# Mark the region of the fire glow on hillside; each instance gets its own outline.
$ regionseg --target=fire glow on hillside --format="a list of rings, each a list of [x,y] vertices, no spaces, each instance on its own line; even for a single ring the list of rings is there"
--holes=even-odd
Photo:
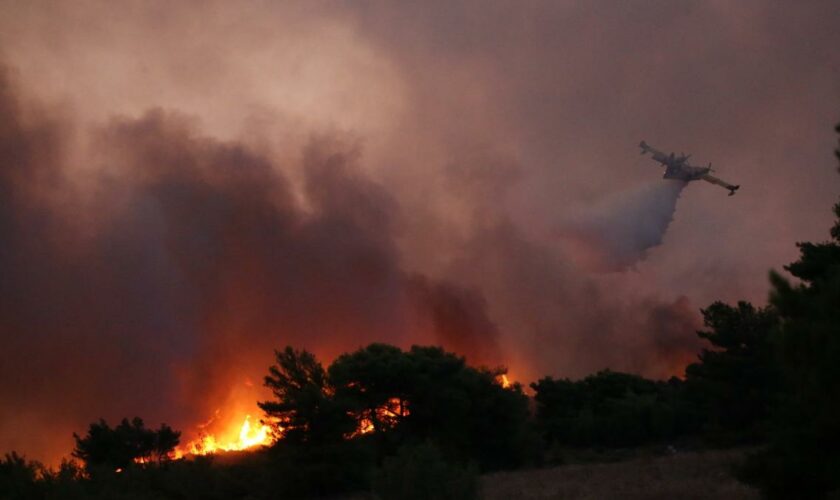
[[[226,430],[212,432],[207,430],[217,419],[219,410],[212,420],[198,426],[197,437],[175,448],[170,457],[174,459],[184,458],[191,455],[198,456],[227,452],[248,450],[271,445],[282,438],[283,428],[279,425],[274,429],[270,423],[263,420],[252,420],[251,415],[246,415],[243,420],[233,420]],[[358,428],[353,432],[347,435],[345,439],[351,439],[380,430],[378,427],[391,428],[397,425],[400,420],[410,415],[409,402],[401,398],[392,397],[379,407],[372,410],[362,412],[358,417]],[[497,383],[507,390],[513,385],[506,374],[500,374],[496,379]]]
[[[238,451],[264,446],[269,446],[282,437],[283,427],[278,425],[275,429],[263,419],[253,423],[249,414],[241,421],[233,419],[227,429],[215,433],[208,430],[217,420],[220,413],[218,409],[213,419],[198,426],[198,437],[176,448],[172,458],[181,458],[188,455],[207,455],[219,452]],[[356,417],[358,424],[357,429],[344,437],[350,439],[379,430],[393,428],[404,418],[410,415],[410,406],[408,401],[399,397],[391,397],[377,408],[360,412]],[[494,381],[506,389],[512,388],[514,384],[507,372],[498,374]]]
[[[250,415],[246,415],[241,424],[235,424],[227,430],[216,434],[203,430],[214,421],[199,426],[198,437],[176,448],[173,454],[173,458],[182,458],[188,455],[206,455],[220,452],[239,451],[255,448],[259,446],[269,446],[282,437],[282,427],[278,426],[276,430],[270,425],[264,421],[252,424]],[[345,437],[350,439],[377,431],[377,425],[386,428],[391,428],[397,425],[400,420],[410,415],[409,402],[399,397],[392,397],[379,407],[372,410],[362,412],[358,417],[358,426],[356,430]],[[506,389],[511,388],[513,384],[505,372],[496,377],[497,383]],[[235,436],[226,440],[218,436]]]
[[[206,455],[220,452],[239,451],[273,444],[277,438],[271,426],[262,421],[252,424],[250,415],[246,415],[244,421],[239,425],[235,425],[226,431],[215,434],[203,430],[206,425],[199,427],[199,436],[183,445],[177,447],[171,457],[177,459],[190,455]]]
[[[191,455],[196,456],[210,455],[225,452],[242,451],[257,448],[261,446],[270,446],[282,437],[283,430],[282,426],[272,427],[272,425],[262,420],[252,422],[252,417],[247,414],[240,424],[234,421],[227,429],[216,432],[205,430],[214,422],[215,418],[204,424],[198,426],[198,437],[176,447],[170,457],[174,459],[184,458]],[[374,410],[360,414],[357,429],[345,437],[350,439],[376,431],[378,426],[389,428],[396,426],[400,420],[410,414],[407,401],[395,397],[389,399],[386,403]]]

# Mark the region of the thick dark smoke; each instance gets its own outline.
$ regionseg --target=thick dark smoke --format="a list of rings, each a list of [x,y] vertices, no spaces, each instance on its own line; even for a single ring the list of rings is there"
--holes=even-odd
[[[313,140],[302,154],[306,210],[293,199],[291,184],[270,160],[234,143],[225,143],[200,135],[185,117],[155,109],[138,118],[115,118],[93,135],[87,159],[101,164],[83,191],[65,176],[72,166],[64,162],[73,124],[51,116],[48,110],[28,111],[4,77],[0,105],[0,194],[0,274],[0,350],[4,357],[0,374],[0,432],[3,448],[18,448],[43,456],[69,450],[69,434],[94,418],[138,414],[184,426],[203,420],[231,396],[229,392],[243,379],[258,380],[270,363],[272,349],[287,344],[308,348],[326,359],[374,341],[439,344],[468,356],[474,363],[501,364],[495,328],[478,293],[402,270],[393,240],[396,203],[381,187],[357,172],[357,153],[341,150],[327,139]]]
[[[486,315],[487,304],[483,296],[475,291],[443,282],[433,283],[421,276],[416,276],[411,283],[412,294],[420,305],[423,316],[430,317],[432,324],[430,330],[435,332],[434,343],[445,344],[458,353],[470,353],[472,362],[491,367],[505,359],[498,346],[498,328]]]
[[[559,235],[562,243],[566,245],[569,254],[581,264],[594,271],[620,271],[632,266],[644,259],[648,250],[661,244],[675,213],[677,201],[686,183],[682,181],[657,180],[652,183],[624,192],[580,210],[560,226]]]

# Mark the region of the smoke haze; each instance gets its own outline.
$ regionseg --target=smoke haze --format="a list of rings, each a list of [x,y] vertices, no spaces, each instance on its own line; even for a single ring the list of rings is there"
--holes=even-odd
[[[442,344],[477,364],[508,365],[514,378],[527,382],[543,375],[579,377],[606,367],[660,377],[678,374],[698,349],[699,309],[715,299],[765,301],[766,272],[795,258],[794,241],[823,239],[838,186],[831,154],[840,90],[838,11],[831,1],[784,7],[759,2],[627,5],[606,3],[534,5],[433,2],[420,7],[388,3],[319,4],[108,2],[0,2],[0,310],[0,451],[14,449],[53,463],[72,448],[71,434],[96,419],[138,415],[188,431],[220,408],[252,413],[273,349],[288,344],[313,350],[323,361],[371,342]],[[743,186],[734,198],[716,186],[665,182],[653,162],[630,162],[642,137],[664,150],[693,152],[701,165],[713,160],[722,178]]]

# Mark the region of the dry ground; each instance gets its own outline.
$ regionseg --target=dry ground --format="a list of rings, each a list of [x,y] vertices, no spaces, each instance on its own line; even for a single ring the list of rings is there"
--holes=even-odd
[[[737,499],[759,499],[757,491],[742,484],[732,477],[731,468],[745,453],[741,450],[728,451],[684,452],[658,457],[642,457],[614,463],[567,465],[550,468],[497,473],[483,476],[481,480],[482,497],[488,500],[563,499]]]

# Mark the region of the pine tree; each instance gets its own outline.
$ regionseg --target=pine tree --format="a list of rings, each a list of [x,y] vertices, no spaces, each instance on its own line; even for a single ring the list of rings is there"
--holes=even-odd
[[[831,240],[821,243],[799,243],[800,259],[784,268],[801,282],[795,285],[777,273],[771,273],[771,302],[778,312],[781,322],[776,341],[785,387],[785,398],[780,406],[769,449],[751,459],[743,471],[746,479],[759,485],[767,496],[773,498],[820,498],[832,492],[840,494],[840,202],[833,207],[838,219],[831,231]],[[840,149],[835,153],[840,158]]]

